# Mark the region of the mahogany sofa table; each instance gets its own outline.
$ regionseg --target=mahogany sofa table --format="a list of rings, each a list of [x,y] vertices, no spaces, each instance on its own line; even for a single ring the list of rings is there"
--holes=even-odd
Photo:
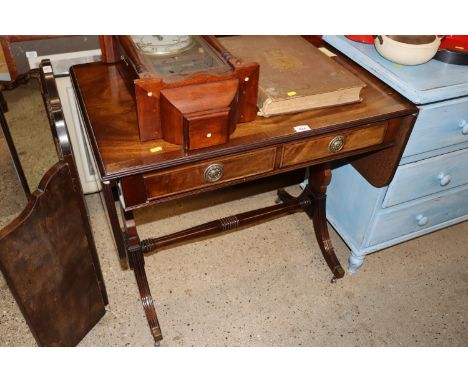
[[[386,85],[338,53],[334,59],[360,77],[367,84],[362,93],[362,102],[354,104],[268,118],[258,117],[255,121],[238,125],[228,143],[185,153],[182,147],[159,140],[139,142],[135,102],[119,73],[119,64],[93,63],[74,66],[70,71],[81,111],[99,170],[108,213],[122,267],[133,269],[150,329],[156,344],[163,338],[144,268],[144,254],[172,245],[264,221],[290,212],[303,211],[312,219],[316,236],[323,255],[333,274],[334,279],[344,277],[344,271],[335,255],[327,229],[325,208],[326,190],[331,178],[331,165],[334,161],[345,158],[354,165],[371,184],[378,187],[386,186],[393,176],[414,123],[417,108]],[[309,168],[309,184],[299,197],[292,197],[283,190],[278,190],[279,202],[268,207],[224,218],[162,237],[140,240],[133,217],[133,210],[192,195],[299,169]],[[120,204],[123,213],[124,227],[120,226],[115,202]]]

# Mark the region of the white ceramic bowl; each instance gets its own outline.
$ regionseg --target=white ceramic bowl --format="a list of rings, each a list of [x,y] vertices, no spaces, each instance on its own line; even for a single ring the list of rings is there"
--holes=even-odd
[[[392,36],[382,35],[380,36],[376,36],[374,43],[377,51],[385,58],[396,63],[406,65],[417,65],[422,64],[430,60],[436,54],[442,38],[435,36]]]

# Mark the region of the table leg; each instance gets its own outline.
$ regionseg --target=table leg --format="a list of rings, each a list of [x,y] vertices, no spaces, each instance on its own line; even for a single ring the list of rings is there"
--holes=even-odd
[[[123,233],[121,229],[115,204],[116,201],[114,197],[113,186],[108,182],[103,182],[102,189],[110,222],[120,261],[122,269],[128,269],[128,263],[124,240]]]
[[[155,346],[159,346],[159,342],[163,339],[162,334],[158,320],[156,311],[147,278],[145,270],[144,255],[132,212],[124,212],[125,228],[127,236],[129,261],[130,268],[133,269],[135,276],[143,307],[151,333],[155,342]]]
[[[327,187],[330,183],[332,174],[331,169],[329,165],[323,165],[309,168],[309,182],[306,188],[309,192],[310,197],[313,205],[305,211],[313,221],[314,229],[317,240],[323,255],[329,267],[334,275],[334,278],[338,279],[344,277],[345,272],[336,256],[329,234],[326,217],[326,191]],[[332,278],[332,283],[336,280]]]
[[[153,300],[149,286],[144,266],[144,257],[140,248],[135,248],[133,249],[129,249],[129,259],[134,272],[142,303],[145,314],[156,346],[158,346],[163,337],[161,332]]]
[[[345,273],[336,255],[329,235],[326,217],[326,191],[331,179],[331,168],[327,165],[322,165],[309,168],[309,174],[308,184],[301,195],[298,198],[308,197],[311,201],[310,205],[304,204],[304,210],[313,222],[315,234],[322,253],[326,261],[334,276],[332,282],[339,278],[343,277]],[[278,199],[283,202],[290,202],[297,198],[292,196],[281,188],[278,192]]]
[[[8,112],[8,106],[5,99],[4,98],[3,94],[0,90],[0,110],[5,113]]]

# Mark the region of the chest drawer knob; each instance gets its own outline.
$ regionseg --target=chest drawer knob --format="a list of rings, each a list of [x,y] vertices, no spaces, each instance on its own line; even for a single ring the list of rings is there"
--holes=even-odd
[[[423,215],[424,214],[420,214],[416,216],[416,221],[419,227],[420,226],[425,226],[428,222],[428,217]]]
[[[460,121],[459,126],[463,129],[461,130],[463,135],[468,135],[468,121],[464,120]]]
[[[442,186],[442,187],[447,185],[451,182],[452,178],[452,176],[444,173],[443,172],[438,175],[438,179],[440,180],[440,186]]]
[[[330,142],[328,148],[329,152],[334,153],[341,151],[343,149],[345,142],[345,137],[340,135],[333,138]]]
[[[205,169],[204,174],[204,178],[206,182],[211,182],[209,183],[215,182],[221,179],[224,173],[224,166],[221,164],[211,164]]]

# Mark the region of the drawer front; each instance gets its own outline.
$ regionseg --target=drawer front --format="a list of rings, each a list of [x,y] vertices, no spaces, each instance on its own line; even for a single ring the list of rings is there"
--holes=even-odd
[[[364,148],[380,144],[384,141],[387,124],[386,122],[364,128],[351,131],[341,134],[329,135],[318,139],[289,144],[285,144],[281,162],[281,167],[285,167],[311,161],[333,155],[339,153],[347,152]]]
[[[187,129],[188,141],[186,147],[187,149],[191,150],[208,147],[215,145],[226,143],[229,137],[229,109],[210,113],[199,113],[193,116],[186,116],[184,120],[184,129]]]
[[[437,149],[461,143],[468,142],[468,96],[463,98],[424,106],[421,106],[419,114],[404,153],[404,157],[410,156]]]
[[[468,183],[468,149],[463,149],[447,154],[408,164],[399,167],[392,182],[389,187],[383,203],[384,208],[439,192]]]
[[[210,161],[205,161],[197,164],[169,170],[161,171],[146,175],[143,178],[148,200],[210,186],[216,183],[221,183],[252,176],[272,171],[274,167],[276,148],[274,147],[255,151],[257,152],[229,156],[220,158]]]
[[[370,237],[369,246],[378,244],[408,234],[423,230],[468,214],[468,188],[464,187],[450,190],[439,196],[434,198],[427,198],[413,203],[411,202],[388,209],[381,210],[375,219],[375,223]]]

